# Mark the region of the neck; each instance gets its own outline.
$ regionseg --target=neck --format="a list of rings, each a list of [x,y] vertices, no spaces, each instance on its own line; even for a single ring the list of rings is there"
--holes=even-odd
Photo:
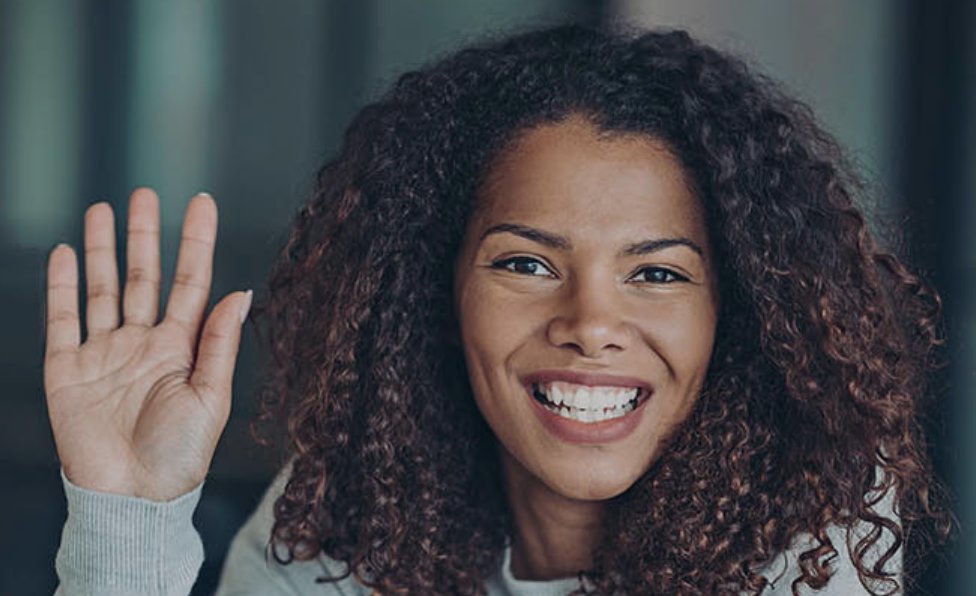
[[[571,577],[592,566],[592,551],[599,538],[605,505],[601,502],[572,499],[556,493],[527,471],[507,454],[502,456],[507,495],[514,521],[514,533],[511,556],[511,570],[514,578],[524,580],[547,580]]]

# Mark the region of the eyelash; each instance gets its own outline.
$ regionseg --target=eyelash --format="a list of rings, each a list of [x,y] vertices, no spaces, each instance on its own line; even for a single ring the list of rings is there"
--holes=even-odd
[[[517,256],[495,261],[491,264],[492,268],[504,270],[522,275],[535,276],[533,273],[523,273],[515,270],[514,267],[518,264],[537,264],[548,270],[548,268],[540,261],[534,258],[522,256]],[[640,268],[635,276],[642,273],[651,272],[664,274],[668,279],[664,280],[648,280],[643,283],[652,283],[665,284],[679,282],[689,281],[687,277],[677,273],[670,269],[662,267],[650,266]]]

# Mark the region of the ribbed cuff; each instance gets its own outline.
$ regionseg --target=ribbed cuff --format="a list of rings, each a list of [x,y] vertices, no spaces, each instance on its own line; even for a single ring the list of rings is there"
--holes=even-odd
[[[157,502],[140,498],[91,491],[72,484],[61,471],[67,501],[68,514],[56,560],[56,567],[63,593],[68,595],[93,594],[109,596],[135,594],[156,596],[187,595],[191,589],[203,560],[202,543],[192,524],[192,516],[201,494],[202,484],[191,491],[171,501]]]

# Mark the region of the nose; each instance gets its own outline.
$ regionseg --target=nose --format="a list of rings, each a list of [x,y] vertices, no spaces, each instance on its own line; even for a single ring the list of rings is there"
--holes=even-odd
[[[547,326],[547,337],[552,344],[558,347],[572,349],[582,356],[598,359],[607,352],[622,351],[630,345],[634,331],[624,318],[624,306],[613,283],[599,283],[577,280],[565,289]]]

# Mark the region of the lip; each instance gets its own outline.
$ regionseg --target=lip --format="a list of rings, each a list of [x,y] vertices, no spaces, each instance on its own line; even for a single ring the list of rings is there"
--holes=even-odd
[[[646,405],[653,395],[653,389],[648,382],[632,377],[587,373],[563,370],[544,370],[534,372],[522,378],[523,385],[534,412],[542,424],[549,432],[565,442],[577,444],[604,444],[622,440],[631,434],[641,422]],[[532,384],[561,381],[590,386],[616,386],[641,388],[640,402],[635,409],[624,416],[600,422],[587,423],[562,417],[551,412],[539,403],[532,394]]]

